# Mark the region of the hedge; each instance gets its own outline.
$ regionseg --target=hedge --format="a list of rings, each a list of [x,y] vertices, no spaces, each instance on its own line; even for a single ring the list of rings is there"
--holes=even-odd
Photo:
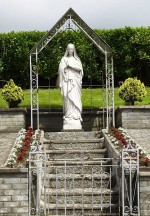
[[[136,77],[145,83],[145,85],[150,86],[150,27],[143,28],[145,27],[136,28],[126,27],[121,29],[109,30],[95,30],[97,34],[101,36],[112,48],[114,50],[115,76],[115,85],[117,86],[119,81],[123,81],[129,77]],[[75,43],[78,55],[79,55],[83,64],[84,74],[83,84],[88,85],[92,84],[94,85],[103,83],[101,74],[104,69],[104,57],[86,37],[82,32],[68,31],[64,32],[63,31],[58,33],[43,51],[39,55],[39,85],[48,85],[49,81],[51,85],[56,85],[57,74],[59,62],[64,53],[68,43]],[[46,32],[34,31],[28,32],[20,32],[0,33],[0,80],[7,80],[13,79],[17,85],[19,85],[23,88],[29,88],[29,51],[40,39]]]

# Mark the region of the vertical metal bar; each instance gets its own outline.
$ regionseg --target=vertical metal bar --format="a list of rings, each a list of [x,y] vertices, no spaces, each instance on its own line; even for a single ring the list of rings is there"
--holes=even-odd
[[[75,198],[74,194],[75,190],[74,192],[75,187],[74,178],[75,177],[74,166],[73,167],[73,216],[75,216]]]
[[[84,161],[82,164],[82,215],[84,215]]]
[[[124,179],[125,181],[124,176],[124,170],[125,172],[124,167],[124,158],[123,157],[124,153],[122,149],[121,165],[122,165],[122,179],[121,177],[122,185],[122,216],[124,216],[124,197],[125,199],[124,194]]]
[[[45,188],[44,192],[45,190],[44,198],[45,196],[45,205],[47,202],[47,211],[49,214],[49,207],[50,203],[49,200],[50,192],[49,187],[50,189],[49,175],[48,176],[49,170],[49,165],[48,165],[45,176],[45,181],[47,185],[48,182],[48,187],[46,187]],[[45,211],[46,209],[46,204],[45,206]],[[47,188],[47,192],[46,189]]]
[[[65,207],[65,216],[66,216],[67,210],[67,205],[66,207],[67,203],[67,202],[66,198],[67,200],[66,193],[67,186],[66,183],[66,162],[67,164],[66,160],[64,166],[65,164],[65,201],[64,199]]]
[[[47,173],[46,160],[46,154],[44,154],[44,178],[43,182],[44,192],[44,214],[46,214],[46,199],[47,201],[46,197],[47,191],[46,190],[46,186],[47,182],[46,175],[48,172]]]
[[[106,110],[107,108],[106,113],[106,119],[107,117],[106,121],[107,123],[106,124],[106,128],[108,132],[109,126],[109,116],[108,107],[109,109],[108,104],[108,98],[109,100],[108,96],[109,98],[108,89],[108,61],[107,52],[105,52],[105,68],[106,82]]]
[[[100,164],[101,168],[101,173],[100,171],[101,179],[100,177],[101,181],[100,179],[101,183],[100,181],[101,189],[100,187],[101,195],[101,201],[100,199],[101,203],[101,214],[103,210],[103,200],[102,187],[103,189],[102,184],[103,181],[102,176],[102,170],[103,172],[102,163],[102,159],[101,161],[101,166]]]
[[[58,177],[57,166],[56,169],[56,215],[58,215]]]
[[[39,95],[38,89],[38,85],[39,87],[38,82],[38,56],[37,47],[36,50],[36,74],[37,88],[37,97],[36,95],[37,99],[36,97],[37,101],[37,129],[39,129],[39,98],[38,95],[39,97],[38,93]]]
[[[48,174],[49,173],[49,169],[48,170],[47,175],[48,188],[47,195],[47,200],[48,204],[47,206],[48,210],[47,208],[48,215],[50,212],[50,178]],[[48,166],[48,168],[49,168],[51,167]],[[50,164],[50,166],[51,166],[51,165]]]
[[[112,115],[112,123],[114,127],[115,125],[115,117],[114,104],[114,67],[113,54],[111,57],[111,69],[112,83],[112,101],[113,105],[112,110],[113,108]]]
[[[110,214],[111,212],[112,208],[111,210],[112,205],[111,200],[112,199],[111,194],[112,196],[111,189],[111,179],[112,181],[111,177],[112,175],[111,170],[111,166],[109,167],[109,171],[110,175],[109,173],[110,178],[109,176],[110,186],[110,199],[109,200],[110,204],[109,202],[110,208]]]
[[[29,153],[29,216],[30,216],[31,212],[31,201],[32,203],[31,194],[31,187],[32,179],[31,166],[31,153]]]
[[[137,149],[137,198],[138,212],[138,216],[140,216],[140,205],[139,192],[139,149]]]
[[[40,205],[39,204],[39,198],[40,194],[39,190],[40,186],[39,181],[40,181],[39,177],[40,173],[38,161],[37,162],[37,194],[36,207],[36,212],[38,216],[40,211],[39,210]]]
[[[130,208],[129,206],[130,209],[130,213],[132,213],[132,160],[130,157],[129,171],[129,202]]]
[[[103,111],[103,126],[102,124],[103,129],[104,129],[106,125],[105,122],[105,105],[104,100],[105,102],[104,88],[104,75],[102,70],[102,97]]]
[[[92,215],[93,213],[94,202],[93,191],[94,182],[93,169],[93,165],[92,167]]]
[[[32,99],[33,101],[32,97],[33,91],[32,87],[33,89],[32,84],[32,54],[30,54],[30,100],[31,114],[31,126],[33,129],[33,102]]]

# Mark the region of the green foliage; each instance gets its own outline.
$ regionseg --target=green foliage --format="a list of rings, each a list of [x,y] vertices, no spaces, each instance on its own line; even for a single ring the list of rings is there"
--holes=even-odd
[[[119,93],[120,98],[127,102],[130,102],[133,106],[134,104],[134,102],[137,101],[141,102],[146,95],[147,93],[145,87],[145,86],[141,81],[136,78],[129,78],[127,79],[126,79],[124,83],[120,86]]]
[[[4,99],[8,103],[9,107],[17,107],[19,103],[22,103],[20,102],[24,99],[24,95],[22,90],[20,86],[19,88],[17,85],[16,86],[13,80],[11,78],[10,81],[3,87],[2,91],[2,95]]]
[[[115,74],[114,72],[115,78],[115,84],[118,84],[118,81],[123,81],[129,77],[136,77],[142,81],[145,85],[150,86],[150,72],[149,74],[150,68],[150,27],[144,27],[136,28],[127,27],[118,29],[110,30],[96,30],[97,34],[100,36],[102,36],[105,41],[111,46],[114,51],[115,55],[114,54]]]
[[[117,86],[119,81],[123,81],[129,77],[136,77],[142,81],[145,85],[150,86],[150,46],[150,27],[144,28],[145,27],[137,28],[124,27],[124,28],[111,30],[95,30],[97,34],[103,38],[112,48],[114,51],[115,85]],[[62,31],[58,33],[42,51],[39,55],[39,85],[47,85],[50,78],[51,84],[55,86],[57,76],[59,61],[64,54],[68,43],[74,43],[77,49],[77,52],[83,64],[84,73],[83,84],[101,84],[102,73],[105,69],[104,64],[105,63],[103,54],[98,50],[86,36],[85,34],[79,31],[76,32],[72,31]],[[20,32],[0,33],[0,79],[7,80],[13,79],[17,84],[23,88],[29,88],[29,52],[34,45],[47,33],[45,32],[32,31],[28,32]]]

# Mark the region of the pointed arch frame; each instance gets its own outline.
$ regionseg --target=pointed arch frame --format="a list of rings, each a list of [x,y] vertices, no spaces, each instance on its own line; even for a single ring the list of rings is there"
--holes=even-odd
[[[108,129],[111,125],[115,126],[114,104],[114,76],[113,55],[113,51],[109,45],[90,28],[80,17],[71,7],[58,21],[51,29],[51,30],[47,32],[35,46],[31,49],[30,54],[30,89],[31,111],[31,126],[33,129],[33,113],[36,112],[37,118],[37,129],[39,129],[39,110],[38,89],[38,55],[47,45],[54,37],[59,31],[64,30],[65,23],[69,27],[67,28],[72,29],[71,24],[72,23],[86,35],[92,42],[97,48],[97,49],[101,51],[105,57],[105,66],[106,88],[106,128]]]

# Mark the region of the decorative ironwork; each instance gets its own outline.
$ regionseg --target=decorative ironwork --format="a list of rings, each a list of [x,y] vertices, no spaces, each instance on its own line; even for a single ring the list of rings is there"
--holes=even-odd
[[[97,161],[93,158],[90,164],[85,159],[83,151],[80,156],[80,160],[61,160],[61,162],[58,160],[53,161],[47,152],[45,153],[41,151],[35,151],[30,153],[29,164],[29,177],[30,181],[29,186],[30,194],[29,192],[30,204],[30,214],[33,215],[34,214],[39,216],[44,215],[84,215],[84,213],[87,215],[104,215],[113,214],[115,210],[119,212],[118,199],[119,193],[116,189],[116,175],[118,167],[118,162],[112,164],[108,163],[113,159],[108,158],[106,159],[103,158]],[[94,165],[95,162],[98,165]]]
[[[122,150],[122,194],[122,216],[134,215],[135,216],[140,216],[139,201],[139,150],[134,148],[133,149],[131,143],[129,140],[128,147]]]
[[[90,28],[76,13],[71,7],[62,17],[51,29],[31,50],[30,53],[30,79],[31,101],[31,125],[33,128],[33,112],[35,111],[37,115],[37,128],[39,128],[39,114],[38,93],[38,55],[47,45],[54,37],[59,31],[64,30],[72,30],[77,31],[75,30],[80,29],[92,42],[105,56],[105,60],[106,70],[105,69],[106,77],[106,95],[107,117],[107,128],[111,127],[110,126],[110,122],[112,119],[112,124],[114,125],[115,124],[114,119],[114,89],[113,84],[114,86],[113,73],[113,52],[109,45]],[[32,67],[34,61],[35,63],[36,67],[36,71],[33,66]],[[32,60],[34,57],[35,61]]]

